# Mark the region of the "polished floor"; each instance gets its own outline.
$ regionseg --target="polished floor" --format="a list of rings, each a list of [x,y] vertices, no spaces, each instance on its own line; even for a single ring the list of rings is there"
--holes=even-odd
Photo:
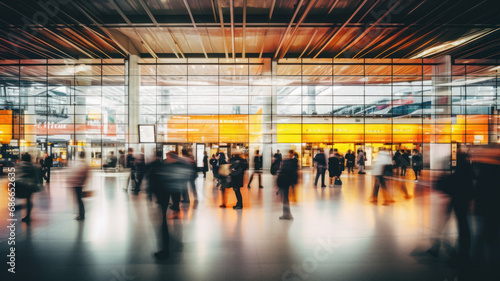
[[[158,208],[154,203],[148,201],[144,192],[136,196],[124,190],[128,174],[94,171],[87,187],[96,191],[93,197],[84,199],[87,215],[85,221],[75,221],[76,206],[72,190],[67,187],[65,181],[66,170],[53,172],[51,183],[42,192],[35,195],[32,224],[19,222],[25,210],[17,211],[16,248],[16,269],[15,280],[106,280],[338,280],[454,280],[454,270],[448,267],[446,256],[435,258],[423,253],[430,245],[430,238],[440,234],[452,244],[457,235],[453,220],[443,233],[437,233],[435,214],[439,211],[443,198],[431,189],[431,183],[438,173],[424,171],[419,183],[412,182],[412,173],[389,184],[395,203],[387,206],[367,202],[374,182],[371,175],[343,174],[343,187],[314,188],[312,170],[302,170],[300,183],[291,192],[291,209],[295,220],[283,221],[278,219],[283,209],[270,174],[264,174],[264,189],[259,189],[255,178],[250,189],[243,187],[244,209],[219,209],[220,195],[209,176],[205,180],[201,174],[197,180],[199,202],[183,203],[179,214],[169,210],[169,227],[171,235],[171,256],[165,261],[156,261],[151,254],[157,250]],[[0,250],[4,265],[8,253],[7,196],[3,187],[0,199],[0,227]],[[407,200],[399,189],[404,183],[414,198]],[[3,266],[1,281],[14,277]],[[231,191],[228,197],[230,207],[236,203],[234,195]],[[6,179],[2,177],[2,186],[6,186]],[[19,204],[24,204],[24,200],[17,200]]]

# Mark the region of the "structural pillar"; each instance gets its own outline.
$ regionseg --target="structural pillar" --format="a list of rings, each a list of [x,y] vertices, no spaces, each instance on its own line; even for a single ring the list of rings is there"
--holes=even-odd
[[[432,107],[432,122],[436,138],[430,141],[430,170],[448,170],[451,166],[452,147],[451,143],[438,143],[437,128],[446,125],[451,126],[452,100],[451,90],[452,74],[452,61],[451,56],[447,55],[436,59],[437,63],[434,67],[434,75],[432,79],[432,96],[431,101]],[[447,120],[449,123],[443,123]]]
[[[140,91],[140,73],[139,56],[131,54],[128,61],[128,125],[128,145],[133,148],[137,152],[140,150],[139,145],[138,127],[140,118],[140,105],[139,101]]]

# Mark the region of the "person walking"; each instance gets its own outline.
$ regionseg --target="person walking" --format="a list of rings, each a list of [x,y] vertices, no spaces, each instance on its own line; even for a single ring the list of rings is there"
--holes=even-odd
[[[330,155],[328,162],[328,166],[330,178],[330,187],[334,187],[332,186],[337,185],[339,186],[342,185],[342,181],[340,180],[340,176],[342,172],[344,169],[344,157],[340,154],[339,154],[337,149],[332,149]]]
[[[144,154],[140,154],[135,158],[133,166],[134,176],[134,184],[133,191],[135,195],[139,194],[142,181],[146,172],[146,166],[144,156]]]
[[[253,163],[254,165],[254,170],[249,179],[248,186],[249,189],[250,187],[250,185],[253,179],[254,175],[257,175],[259,184],[259,188],[263,188],[262,183],[262,177],[261,179],[262,171],[262,157],[259,153],[259,150],[256,150]]]
[[[204,178],[206,178],[206,174],[209,169],[208,160],[208,156],[206,151],[204,151],[203,162],[203,170]]]
[[[125,154],[123,150],[119,150],[119,157],[118,161],[119,167],[119,171],[122,171],[125,167],[126,169],[126,159]]]
[[[177,212],[179,209],[179,201],[175,199],[174,194],[180,194],[180,191],[184,189],[188,178],[191,174],[191,170],[175,152],[171,151],[167,153],[165,162],[161,161],[161,153],[157,153],[157,159],[152,163],[148,178],[149,188],[156,197],[161,209],[161,228],[160,246],[160,250],[154,254],[156,259],[161,260],[168,258],[170,252],[169,245],[169,234],[167,220],[167,212],[170,199],[172,197],[173,204],[177,204]],[[176,209],[171,207],[171,209]]]
[[[15,170],[16,174],[15,181],[16,186],[11,186],[17,189],[17,198],[26,198],[27,207],[27,211],[26,215],[21,221],[27,223],[31,222],[31,212],[33,207],[32,200],[32,194],[41,190],[41,183],[39,174],[37,168],[31,162],[31,155],[25,152],[21,157],[21,161]],[[9,188],[11,187],[9,184]]]
[[[325,174],[327,166],[326,159],[323,148],[320,148],[319,152],[314,157],[313,161],[316,165],[316,176],[314,185],[316,188],[319,179],[321,175],[321,186],[322,188],[326,187],[325,182]]]
[[[443,212],[437,216],[439,221],[437,225],[440,234],[443,230],[449,220],[452,209],[456,218],[458,234],[458,238],[456,248],[456,260],[459,267],[459,276],[465,280],[471,280],[465,277],[468,273],[469,268],[471,244],[471,232],[468,218],[472,200],[474,196],[474,183],[475,175],[469,157],[466,153],[461,152],[457,153],[456,168],[452,174],[442,175],[436,184],[436,189],[449,197],[448,203],[443,206]],[[441,247],[441,237],[435,237],[431,248],[427,252],[434,256],[438,256],[440,245]]]
[[[240,188],[243,187],[244,171],[246,170],[247,166],[246,160],[240,157],[240,153],[234,153],[234,156],[230,160],[231,167],[229,187],[232,187],[235,193],[237,200],[237,204],[232,209],[243,209],[242,197],[241,193]]]
[[[213,180],[215,180],[217,179],[218,165],[218,161],[215,156],[215,154],[212,154],[212,156],[209,162],[211,167],[213,176]]]
[[[402,158],[401,154],[399,150],[396,150],[396,151],[392,159],[394,164],[394,168],[398,171],[396,171],[396,175],[399,174],[399,171],[401,167],[401,162]]]
[[[129,185],[132,185],[132,189],[134,189],[135,188],[133,183],[135,182],[135,178],[134,163],[135,159],[133,155],[133,153],[134,149],[130,147],[129,146],[127,155],[125,158],[125,169],[126,167],[129,172],[130,170],[129,176],[128,176],[126,185],[124,189],[124,190],[128,190]]]
[[[227,164],[227,162],[226,157],[224,152],[221,152],[217,155],[218,165],[217,173],[218,177],[218,182],[217,186],[219,187],[222,192],[223,190],[223,196],[224,194],[224,188],[227,187],[227,183],[228,177],[220,174],[220,170],[222,166]],[[225,207],[225,201],[223,198],[223,204],[219,207]]]
[[[280,150],[277,150],[273,157],[273,161],[272,162],[270,171],[272,175],[276,175],[281,166],[282,158],[282,154],[281,156]]]
[[[51,155],[47,153],[46,153],[43,161],[44,177],[47,183],[50,183],[51,172],[51,168],[53,164],[53,159]]]
[[[73,188],[75,192],[75,195],[78,206],[78,214],[76,220],[84,220],[85,216],[85,210],[82,198],[83,198],[83,188],[88,178],[90,171],[89,167],[85,161],[85,152],[81,151],[78,155],[79,156],[77,161],[75,161],[73,169],[68,179],[68,183],[69,187]]]
[[[193,155],[192,156],[192,151],[191,151],[187,149],[182,149],[182,156],[181,160],[185,161],[191,172],[188,178],[187,184],[185,189],[182,195],[183,200],[180,201],[184,203],[190,203],[189,188],[190,186],[195,202],[198,200],[197,192],[196,187],[196,182],[195,182],[198,175],[196,162]]]
[[[278,175],[277,183],[280,193],[282,197],[283,207],[283,214],[278,219],[285,220],[292,220],[293,218],[290,208],[289,197],[289,192],[290,186],[294,186],[297,182],[298,174],[298,159],[294,157],[294,150],[289,150],[288,158],[284,160],[281,168]]]
[[[418,149],[414,149],[413,152],[413,154],[411,158],[412,166],[412,168],[414,172],[415,178],[415,182],[418,182],[418,176],[420,176],[423,164],[422,163],[422,155],[420,154]]]
[[[348,169],[348,173],[354,172],[354,169],[356,157],[352,151],[352,150],[349,149],[345,156],[347,169]]]
[[[186,192],[187,186],[189,180],[192,175],[192,171],[191,167],[189,163],[185,158],[180,156],[173,151],[171,151],[166,154],[166,162],[169,166],[168,173],[170,178],[173,178],[171,185],[170,195],[172,198],[172,204],[169,208],[177,212],[180,211],[181,194]]]
[[[410,152],[409,150],[405,151],[406,150],[401,150],[401,176],[405,176],[406,175],[407,167],[410,166]]]
[[[369,202],[375,203],[378,201],[378,197],[379,189],[382,188],[383,192],[384,201],[383,205],[387,205],[394,202],[394,201],[390,196],[386,185],[385,176],[390,176],[392,173],[392,162],[391,157],[388,151],[386,151],[384,147],[381,147],[378,155],[377,159],[373,168],[372,174],[376,177],[372,195]]]
[[[357,158],[357,162],[359,169],[358,174],[367,174],[364,172],[365,166],[366,157],[362,149],[359,149],[358,152]]]

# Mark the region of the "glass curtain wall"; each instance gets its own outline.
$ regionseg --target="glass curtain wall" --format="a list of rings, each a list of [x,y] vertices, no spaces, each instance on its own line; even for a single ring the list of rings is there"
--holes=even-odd
[[[499,60],[455,60],[448,70],[441,68],[439,59],[288,59],[276,61],[251,58],[244,59],[140,59],[141,78],[139,124],[156,124],[158,145],[168,150],[176,150],[185,145],[196,144],[210,154],[220,151],[244,150],[251,155],[257,148],[268,157],[276,150],[294,149],[299,152],[303,165],[310,166],[312,156],[320,149],[338,148],[343,154],[349,149],[363,148],[374,158],[379,148],[406,149],[419,148],[425,152],[427,144],[479,145],[498,142],[498,106]],[[14,158],[25,150],[39,156],[46,152],[52,153],[57,160],[61,166],[79,150],[86,149],[89,163],[96,167],[101,167],[110,151],[125,150],[128,121],[128,97],[126,60],[0,60],[0,136],[2,158]]]
[[[205,151],[210,154],[220,151],[230,153],[231,148],[252,154],[256,149],[262,149],[262,145],[271,142],[271,87],[272,83],[270,59],[142,59],[140,63],[141,75],[140,104],[140,124],[157,124],[157,143],[175,143],[182,146],[189,144],[205,144]]]
[[[125,139],[128,120],[125,63],[124,59],[112,59],[102,60],[92,59],[88,60],[8,60],[0,61],[1,128],[2,156],[16,158],[20,153],[29,152],[38,159],[46,152],[54,156],[54,166],[63,166],[81,150],[87,151],[87,160],[93,167],[101,167],[106,160],[105,155],[112,151],[116,155],[119,148],[125,146]]]

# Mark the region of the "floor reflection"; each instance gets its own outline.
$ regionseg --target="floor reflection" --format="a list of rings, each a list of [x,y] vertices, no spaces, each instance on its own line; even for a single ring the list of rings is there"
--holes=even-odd
[[[388,188],[396,202],[389,206],[375,205],[368,202],[374,182],[370,175],[344,174],[342,187],[314,188],[312,171],[303,170],[299,182],[290,193],[291,210],[295,219],[291,221],[279,221],[283,205],[273,183],[273,176],[267,173],[263,175],[263,189],[242,187],[244,210],[220,209],[220,192],[209,175],[196,179],[199,203],[182,203],[179,213],[168,209],[171,257],[158,263],[151,255],[157,250],[160,211],[154,200],[148,201],[145,191],[136,196],[122,189],[127,182],[127,174],[93,171],[88,187],[96,191],[94,197],[84,199],[87,212],[86,221],[75,221],[76,206],[73,194],[65,182],[65,171],[54,171],[50,187],[35,195],[31,225],[17,224],[17,266],[20,280],[36,280],[43,274],[44,280],[313,280],[444,280],[453,274],[453,270],[438,262],[424,262],[414,254],[417,247],[425,247],[435,232],[431,210],[436,207],[436,195],[430,188],[430,172],[425,171],[418,185],[412,181],[404,182],[413,199],[405,199],[400,187],[401,181],[391,181]],[[3,207],[0,212],[1,253],[7,253],[6,213]],[[237,203],[232,191],[228,190],[228,207]],[[452,240],[457,235],[452,226],[443,231]],[[6,205],[6,193],[2,191],[0,204]],[[24,209],[16,212],[19,220]]]

